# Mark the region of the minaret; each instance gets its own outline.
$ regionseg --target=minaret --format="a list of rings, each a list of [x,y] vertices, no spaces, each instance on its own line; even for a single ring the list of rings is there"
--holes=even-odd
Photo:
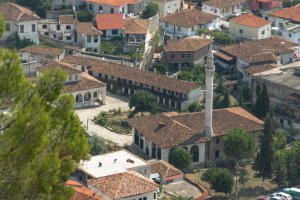
[[[214,60],[212,50],[212,43],[209,48],[209,50],[207,60],[207,64],[205,69],[206,77],[206,90],[205,95],[206,93],[205,108],[205,134],[210,137],[213,137],[214,135],[212,127],[212,121],[213,101],[213,81],[215,68],[214,64]]]

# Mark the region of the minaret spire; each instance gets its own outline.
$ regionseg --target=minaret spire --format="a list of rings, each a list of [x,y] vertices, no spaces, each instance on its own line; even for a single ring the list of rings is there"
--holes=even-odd
[[[212,44],[210,44],[209,50],[207,58],[207,64],[205,68],[206,78],[206,90],[205,95],[206,93],[205,108],[205,134],[210,137],[213,137],[214,135],[212,125],[212,121],[213,101],[213,83],[215,67],[214,65],[214,61],[212,49]]]

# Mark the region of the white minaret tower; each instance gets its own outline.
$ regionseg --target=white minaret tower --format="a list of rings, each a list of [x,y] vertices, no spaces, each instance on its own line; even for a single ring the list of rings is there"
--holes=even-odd
[[[213,101],[213,83],[215,67],[214,64],[214,60],[212,50],[212,43],[209,48],[209,51],[207,59],[207,64],[205,69],[206,75],[206,90],[205,95],[206,93],[205,108],[205,134],[210,137],[213,137],[214,135],[212,127],[212,121]]]

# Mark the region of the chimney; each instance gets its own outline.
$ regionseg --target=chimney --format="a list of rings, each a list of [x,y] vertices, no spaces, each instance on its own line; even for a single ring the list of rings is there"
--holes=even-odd
[[[215,68],[214,64],[214,60],[212,50],[212,43],[209,48],[209,50],[207,58],[207,64],[205,68],[206,76],[206,89],[205,96],[206,94],[205,107],[205,133],[208,137],[212,137],[214,136],[212,126],[212,122],[213,102],[213,81]]]
[[[100,161],[98,167],[101,167],[102,165],[102,163]]]

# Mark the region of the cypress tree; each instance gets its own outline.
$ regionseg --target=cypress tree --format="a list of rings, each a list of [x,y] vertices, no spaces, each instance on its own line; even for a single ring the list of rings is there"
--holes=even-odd
[[[253,112],[255,116],[261,119],[263,119],[267,114],[270,110],[270,102],[266,85],[263,85],[263,87],[262,91],[258,97],[257,98],[253,108]]]

